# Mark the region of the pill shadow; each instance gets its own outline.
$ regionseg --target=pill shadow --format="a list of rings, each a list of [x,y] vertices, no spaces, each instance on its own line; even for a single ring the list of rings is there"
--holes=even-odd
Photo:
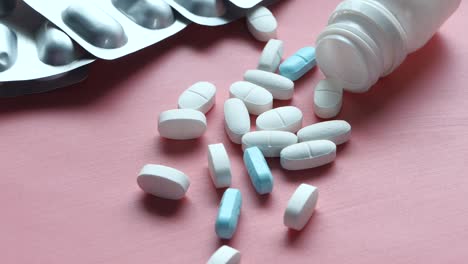
[[[244,44],[249,45],[260,52],[262,51],[266,43],[255,39],[250,33],[247,28],[246,19],[242,18],[222,26],[210,27],[194,24],[190,25],[190,32],[187,32],[191,40],[186,42],[189,48],[202,52],[211,52],[212,46],[220,45],[224,42],[235,40],[239,40]],[[273,5],[267,6],[273,13],[280,12],[281,9],[286,6],[285,1],[276,1]],[[227,31],[230,34],[226,34]]]
[[[244,165],[241,173],[241,177],[244,178],[247,183],[251,199],[248,199],[254,201],[256,205],[262,208],[268,208],[272,206],[273,204],[273,199],[274,187],[273,185],[273,189],[272,193],[266,194],[258,194],[251,180],[250,176],[247,171],[247,170]],[[276,184],[278,183],[274,183],[274,186]]]
[[[188,202],[186,197],[180,200],[171,200],[159,198],[148,194],[142,194],[140,199],[143,209],[150,214],[157,216],[164,217],[173,217],[181,213],[182,210]]]
[[[205,147],[204,138],[202,137],[198,139],[188,140],[173,140],[164,138],[157,136],[154,141],[154,151],[162,150],[165,155],[171,156],[175,156],[179,157],[191,154],[191,153],[196,152],[201,150],[201,148]]]
[[[224,135],[224,136],[226,140],[223,143],[230,146],[229,149],[229,156],[232,157],[234,153],[235,157],[240,157],[241,160],[243,160],[243,155],[244,151],[242,149],[242,145],[240,144],[233,143],[229,138],[225,132]],[[251,122],[252,124],[252,121]]]
[[[410,87],[415,88],[412,84],[424,78],[430,74],[432,75],[440,65],[446,65],[447,61],[451,59],[448,55],[449,49],[446,42],[438,32],[424,47],[407,57],[403,64],[387,77],[380,79],[378,83],[367,92],[363,94],[358,94],[344,93],[344,99],[343,108],[337,119],[343,119],[348,121],[356,128],[369,121],[374,120],[378,121],[380,116],[393,107],[398,107],[398,98],[401,98],[410,92]],[[420,95],[425,95],[430,87],[426,86],[418,86]]]
[[[317,76],[319,73],[318,66],[316,66],[299,79],[295,81],[294,82],[294,86],[296,90],[303,89],[310,89],[311,93],[310,92],[311,100],[312,100],[313,93],[315,84],[316,79],[318,83]]]
[[[239,216],[237,229],[236,230],[234,233],[233,237],[230,239],[224,239],[220,238],[216,235],[213,237],[215,237],[214,248],[217,249],[222,246],[225,245],[227,245],[236,248],[236,245],[240,244],[241,236],[240,232],[239,232],[242,225],[242,220],[243,216],[242,212]]]
[[[286,228],[284,242],[284,244],[289,247],[294,247],[299,246],[300,243],[305,242],[303,241],[311,235],[311,233],[316,233],[315,229],[316,230],[320,224],[321,220],[321,214],[319,210],[315,210],[313,214],[306,225],[303,229],[299,231],[284,227]],[[309,248],[311,245],[308,240],[307,244]]]
[[[350,153],[353,149],[353,142],[351,138],[349,141],[343,144],[337,146],[337,161],[341,157]]]
[[[287,106],[292,106],[294,101],[294,97],[288,100],[274,100],[273,105],[274,108],[282,107]]]
[[[243,44],[249,45],[260,51],[261,51],[266,43],[257,41],[252,37],[246,28],[245,20],[241,19],[225,25],[214,27],[210,27],[194,24],[190,25],[190,32],[187,33],[192,40],[185,43],[186,47],[200,53],[209,52],[218,45],[221,45],[225,42],[237,41]],[[229,35],[225,33],[229,31]],[[199,37],[203,35],[203,39]]]
[[[303,170],[294,171],[286,170],[282,168],[280,162],[276,159],[277,160],[272,160],[268,162],[271,169],[275,176],[281,174],[283,177],[280,179],[293,183],[302,183],[308,181],[312,179],[316,180],[321,179],[325,177],[330,178],[328,177],[333,177],[334,173],[333,174],[335,162],[322,166],[315,168]]]
[[[210,181],[209,188],[211,190],[206,190],[213,194],[212,197],[213,204],[217,206],[218,205],[219,205],[223,195],[227,188],[216,188],[212,181]],[[208,175],[210,175],[209,169],[207,167],[206,169],[206,174]],[[211,176],[207,176],[209,177]]]

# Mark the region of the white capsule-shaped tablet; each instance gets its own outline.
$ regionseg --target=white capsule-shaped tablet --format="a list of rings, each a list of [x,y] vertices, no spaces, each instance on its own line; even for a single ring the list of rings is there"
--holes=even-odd
[[[285,148],[298,142],[297,136],[291,132],[281,131],[256,131],[245,134],[242,138],[242,147],[244,151],[248,148],[255,146],[259,148],[262,152],[265,157],[279,157],[282,150]]]
[[[273,105],[273,97],[271,93],[262,87],[252,83],[244,81],[240,81],[232,84],[230,88],[230,98],[237,98],[243,101],[247,108],[249,113],[255,115],[259,115],[264,112],[272,109]]]
[[[207,263],[208,264],[236,264],[240,263],[241,255],[239,251],[231,247],[224,245],[223,245],[211,256]]]
[[[321,80],[315,88],[314,97],[314,111],[317,116],[321,118],[328,119],[332,118],[338,115],[340,111],[342,106],[343,88],[338,85],[334,82],[329,80]]]
[[[229,157],[227,153],[223,144],[219,143],[220,144],[212,144],[208,146],[208,166],[210,175],[213,182],[216,188],[225,188],[231,186],[231,167]]]
[[[282,150],[280,154],[281,159],[280,161],[283,168],[287,170],[300,170],[309,169],[325,165],[334,161],[336,157],[336,145],[332,142],[328,140],[319,140],[315,141],[309,141],[296,144],[287,147]]]
[[[343,144],[348,141],[351,135],[351,126],[348,122],[341,120],[333,120],[331,121],[321,122],[303,128],[299,130],[297,134],[298,136],[299,142],[309,141],[316,140],[329,140],[333,142],[337,145]]]
[[[206,114],[215,104],[216,88],[212,83],[206,82],[197,82],[183,92],[179,98],[178,103],[178,107],[181,109],[191,109],[199,111]]]
[[[239,99],[235,98],[231,98],[226,101],[224,105],[225,129],[228,136],[232,142],[237,144],[241,144],[242,136],[250,131],[250,117],[247,109],[244,103]]]
[[[173,168],[161,165],[147,164],[141,170],[137,178],[137,183],[142,190],[147,193],[161,198],[175,200],[182,199],[185,195],[190,185],[189,178],[182,172]]]
[[[284,106],[286,107],[281,107],[270,110],[258,116],[256,120],[256,124],[257,130],[270,130],[287,131],[295,133],[302,127],[303,116],[302,112],[299,108],[292,106]]]
[[[171,110],[165,111],[159,115],[158,129],[160,136],[165,138],[179,140],[184,140],[193,139],[201,137],[206,130],[207,126],[207,123],[205,115],[202,112],[190,109],[175,109]]]
[[[260,57],[259,62],[257,69],[270,72],[276,72],[281,62],[282,57],[284,48],[283,47],[283,41],[275,39],[272,39],[268,41],[268,42],[265,46]]]
[[[247,25],[250,32],[257,40],[266,42],[271,39],[276,38],[278,24],[276,19],[273,15],[270,10],[263,6],[259,6],[251,9],[247,12]]]
[[[274,99],[283,100],[288,100],[293,97],[294,89],[294,83],[289,79],[280,75],[270,72],[263,71],[259,70],[248,70],[244,75],[244,80],[258,85],[268,90],[272,94]]]
[[[301,184],[296,190],[293,194],[288,202],[284,215],[283,219],[284,225],[292,229],[300,231],[304,228],[313,214],[318,200],[318,188],[311,185],[305,184]]]

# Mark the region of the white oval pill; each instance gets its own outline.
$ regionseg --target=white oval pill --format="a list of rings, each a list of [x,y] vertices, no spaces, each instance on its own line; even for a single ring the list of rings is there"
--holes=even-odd
[[[158,129],[160,136],[170,139],[181,140],[194,139],[202,136],[206,130],[207,126],[206,117],[202,112],[190,109],[175,109],[171,110],[165,111],[159,115]]]
[[[224,245],[223,245],[211,256],[207,263],[208,264],[237,264],[240,262],[241,256],[240,252],[237,250],[231,247]]]
[[[152,195],[162,198],[167,199],[176,200],[180,199],[184,197],[190,185],[189,178],[182,172],[173,168],[161,165],[147,164],[141,170],[137,178],[137,182],[140,188],[145,192]]]
[[[321,80],[315,88],[314,97],[314,111],[317,116],[321,118],[327,119],[332,118],[338,115],[340,111],[342,106],[343,88],[339,86],[335,83],[331,81],[327,80]]]
[[[287,131],[295,133],[302,127],[303,115],[300,109],[296,107],[292,106],[286,106],[273,109],[263,113],[256,119],[256,124],[257,130],[270,130]]]
[[[330,163],[334,161],[336,157],[336,146],[333,142],[326,140],[318,140],[316,141],[309,141],[296,144],[287,147],[282,150],[280,154],[281,160],[280,160],[282,168],[289,170],[300,170],[313,168],[321,166]]]
[[[199,111],[206,114],[213,106],[215,103],[216,87],[212,83],[206,82],[197,82],[182,93],[178,101],[178,107],[182,109],[191,109]]]
[[[315,209],[318,199],[318,188],[311,185],[305,184],[301,184],[296,190],[293,194],[288,202],[284,215],[283,221],[285,226],[298,231],[302,230],[305,226],[311,217]]]
[[[264,88],[252,83],[244,81],[240,81],[232,84],[230,88],[230,98],[236,98],[241,99],[245,104],[250,114],[258,115],[273,108],[273,97],[270,92],[265,89]]]
[[[269,39],[276,38],[276,33],[278,25],[276,19],[268,8],[262,6],[258,6],[249,10],[247,13],[247,25],[250,32],[257,40],[262,41],[268,41]]]
[[[248,148],[255,146],[259,148],[262,152],[265,157],[279,157],[281,152],[284,148],[297,143],[298,141],[297,136],[291,132],[279,131],[255,131],[245,134],[242,138],[242,147],[244,151]]]
[[[211,178],[216,188],[225,188],[230,186],[231,182],[231,169],[229,157],[227,153],[223,144],[219,143],[220,144],[212,144],[208,146],[208,166]]]
[[[224,105],[225,127],[226,132],[228,136],[232,142],[237,144],[241,144],[241,140],[243,135],[250,131],[250,117],[247,109],[244,103],[239,99],[235,98],[231,98],[226,101]]]
[[[348,122],[341,120],[332,120],[334,121],[329,121],[317,123],[303,128],[299,130],[297,134],[300,142],[316,140],[329,140],[333,142],[337,145],[343,144],[348,141],[351,135],[351,126]]]
[[[272,39],[268,41],[268,42],[265,46],[260,57],[259,62],[257,69],[270,72],[276,72],[281,62],[281,61],[283,54],[283,41],[275,39]]]
[[[244,80],[258,85],[268,90],[272,94],[274,99],[283,100],[288,100],[293,97],[294,89],[294,83],[289,79],[280,75],[270,72],[263,71],[259,70],[248,70],[244,75]]]

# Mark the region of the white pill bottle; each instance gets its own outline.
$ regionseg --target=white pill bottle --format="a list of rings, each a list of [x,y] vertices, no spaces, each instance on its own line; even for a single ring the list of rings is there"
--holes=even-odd
[[[456,10],[460,4],[462,0],[345,0],[339,4],[329,19],[328,25],[319,36],[316,43],[316,49],[317,63],[321,70],[327,78],[335,81],[347,91],[358,93],[365,92],[383,76],[390,74],[402,63],[409,53],[416,51],[427,43],[440,27]]]

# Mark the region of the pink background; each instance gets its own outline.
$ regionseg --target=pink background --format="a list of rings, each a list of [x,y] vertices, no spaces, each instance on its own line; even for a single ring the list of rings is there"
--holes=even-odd
[[[379,82],[369,93],[360,95],[346,94],[341,119],[349,120],[353,127],[352,141],[340,148],[336,162],[331,166],[300,172],[287,172],[282,170],[277,159],[268,160],[276,180],[273,194],[264,198],[256,195],[243,166],[240,147],[229,142],[223,130],[223,103],[227,98],[230,84],[241,79],[246,70],[255,67],[263,45],[250,36],[242,20],[216,29],[194,25],[169,40],[117,61],[98,61],[91,68],[89,79],[82,84],[45,94],[0,100],[0,263],[78,263],[204,263],[222,243],[214,234],[214,223],[221,193],[213,187],[207,172],[207,144],[223,142],[228,149],[233,167],[233,186],[242,190],[244,201],[239,227],[232,241],[226,243],[242,251],[243,263],[426,263],[468,263],[468,44],[467,29],[468,5],[464,1],[461,7],[428,45],[408,59],[395,73]],[[217,105],[208,115],[209,129],[200,140],[176,142],[160,139],[156,130],[158,113],[176,107],[179,94],[190,85],[201,80],[211,81],[218,86]],[[301,47],[313,44],[338,0],[297,0],[284,2],[271,8],[279,20],[279,38],[285,41],[287,57]],[[145,196],[136,184],[137,173],[146,162],[173,166],[187,173],[192,183],[186,198],[180,202],[168,202]],[[300,233],[288,231],[282,224],[283,211],[291,194],[300,183],[309,183],[321,188],[318,209],[306,229]],[[303,110],[306,124],[317,122],[312,109],[313,87],[323,76],[316,70],[298,82],[293,101],[275,105],[293,104]]]

